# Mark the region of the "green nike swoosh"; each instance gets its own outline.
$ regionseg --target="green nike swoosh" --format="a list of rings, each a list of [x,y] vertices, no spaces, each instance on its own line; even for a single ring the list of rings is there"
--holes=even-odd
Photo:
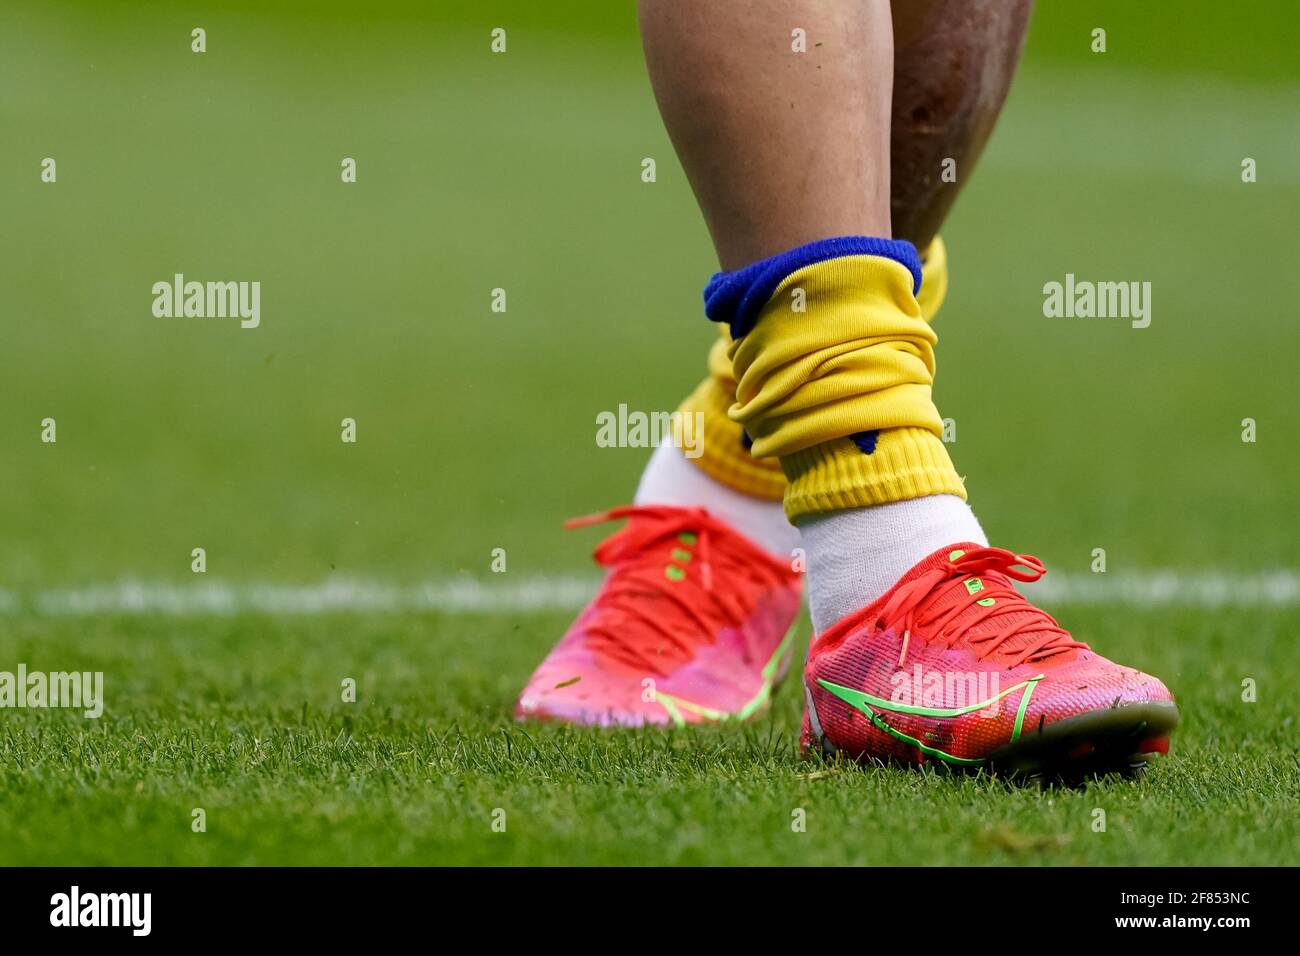
[[[1046,675],[1040,674],[1015,685],[986,700],[961,708],[929,708],[897,703],[819,678],[818,684],[868,717],[878,729],[917,748],[923,753],[955,764],[975,766],[985,763],[987,758],[962,758],[930,746],[915,738],[895,729],[881,717],[877,710],[896,713],[939,718],[952,718],[983,709],[1020,689],[1025,688],[1019,704],[1010,743],[1019,739],[1030,696],[1035,686]]]

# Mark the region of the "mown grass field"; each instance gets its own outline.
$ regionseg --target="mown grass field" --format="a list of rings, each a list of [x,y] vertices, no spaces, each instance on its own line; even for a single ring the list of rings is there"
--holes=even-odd
[[[595,416],[604,409],[669,409],[699,377],[712,331],[701,318],[699,290],[715,263],[643,76],[630,14],[611,5],[558,4],[548,16],[519,4],[355,12],[324,6],[229,4],[198,15],[137,4],[16,3],[0,11],[0,276],[0,670],[103,670],[107,705],[98,721],[67,711],[0,710],[0,864],[864,863],[1285,864],[1297,855],[1297,596],[1051,605],[1055,614],[1103,652],[1166,678],[1184,711],[1173,755],[1142,778],[1047,790],[990,779],[812,765],[797,760],[798,686],[783,687],[771,712],[748,726],[615,734],[517,725],[509,716],[516,690],[571,617],[565,581],[592,575],[587,555],[599,532],[562,533],[562,519],[629,499],[645,452],[596,447]],[[1103,547],[1115,589],[1160,569],[1232,583],[1298,568],[1294,489],[1300,450],[1291,372],[1299,347],[1296,215],[1300,208],[1300,78],[1270,3],[1247,25],[1211,6],[1104,4],[1085,15],[1044,3],[1000,129],[946,229],[953,288],[940,320],[938,404],[959,426],[952,452],[990,536],[1079,577]],[[478,583],[481,601],[260,610],[202,602],[202,587],[417,587]],[[262,282],[262,326],[153,317],[150,287],[174,275]],[[1152,324],[1044,318],[1041,286],[1066,275],[1153,283]],[[1108,54],[1085,52],[1095,18],[1109,29]],[[486,31],[504,23],[510,51],[491,56]],[[560,595],[537,606],[517,600],[524,587]],[[189,52],[193,26],[208,29],[208,53]],[[341,158],[357,159],[358,182],[339,182]],[[658,183],[639,180],[644,156],[658,158]],[[357,444],[339,441],[341,418],[357,420]],[[190,572],[192,548],[207,549],[207,575]],[[1241,182],[1242,158],[1258,160],[1258,183]],[[57,159],[57,183],[39,181],[43,158]],[[490,573],[492,549],[506,549],[508,572]],[[40,442],[44,418],[57,420],[57,444]],[[508,290],[506,314],[488,308],[496,287]],[[1242,442],[1242,419],[1257,420],[1258,441]],[[339,699],[344,678],[357,680],[356,703]],[[207,811],[206,833],[191,831],[192,809]]]

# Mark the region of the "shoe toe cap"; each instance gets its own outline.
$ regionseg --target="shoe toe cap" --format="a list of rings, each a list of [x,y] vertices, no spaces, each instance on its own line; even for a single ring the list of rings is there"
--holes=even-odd
[[[516,704],[515,714],[518,719],[553,720],[588,726],[610,727],[614,726],[633,727],[651,724],[666,724],[670,722],[667,712],[655,704],[646,704],[641,700],[639,686],[602,678],[597,675],[571,676],[557,679],[535,676],[523,690]]]
[[[1029,713],[1045,716],[1050,720],[1090,711],[1144,704],[1174,704],[1174,698],[1167,686],[1158,678],[1134,668],[1120,665],[1090,652],[1084,658],[1055,673],[1048,671],[1047,677],[1035,690]]]

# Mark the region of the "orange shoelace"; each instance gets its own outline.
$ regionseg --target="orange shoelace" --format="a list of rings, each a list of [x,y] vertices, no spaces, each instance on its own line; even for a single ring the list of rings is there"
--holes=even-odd
[[[960,644],[975,651],[979,661],[995,655],[1005,658],[1009,667],[1040,660],[1075,649],[1087,649],[1088,645],[1077,641],[1048,614],[1025,599],[1007,579],[1032,583],[1047,573],[1044,564],[1035,557],[989,547],[969,550],[922,574],[898,588],[876,617],[877,631],[893,627],[903,635],[899,666],[904,664],[913,632],[922,631],[928,641],[939,641],[950,647]],[[966,583],[978,580],[978,587]]]
[[[611,570],[597,600],[600,612],[587,630],[588,645],[599,654],[645,673],[669,674],[675,666],[692,658],[699,644],[712,643],[721,628],[738,626],[752,612],[754,591],[780,585],[780,565],[702,509],[661,506],[626,506],[565,522],[569,529],[625,518],[630,519],[627,525],[600,544],[594,552],[595,561]],[[718,540],[725,541],[726,547],[716,548]]]

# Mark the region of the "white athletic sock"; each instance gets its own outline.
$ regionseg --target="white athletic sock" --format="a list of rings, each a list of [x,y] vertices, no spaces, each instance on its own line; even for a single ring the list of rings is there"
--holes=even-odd
[[[792,561],[792,551],[801,545],[799,531],[788,522],[781,503],[753,497],[734,490],[711,477],[687,459],[680,448],[665,442],[655,449],[642,475],[634,500],[637,505],[663,504],[684,507],[703,507],[783,562]]]
[[[907,570],[942,546],[967,541],[987,546],[987,539],[968,504],[955,495],[934,495],[877,506],[853,509],[812,516],[800,522],[801,541],[808,558],[808,597],[814,632],[818,635],[847,615],[870,604],[890,589]]]

